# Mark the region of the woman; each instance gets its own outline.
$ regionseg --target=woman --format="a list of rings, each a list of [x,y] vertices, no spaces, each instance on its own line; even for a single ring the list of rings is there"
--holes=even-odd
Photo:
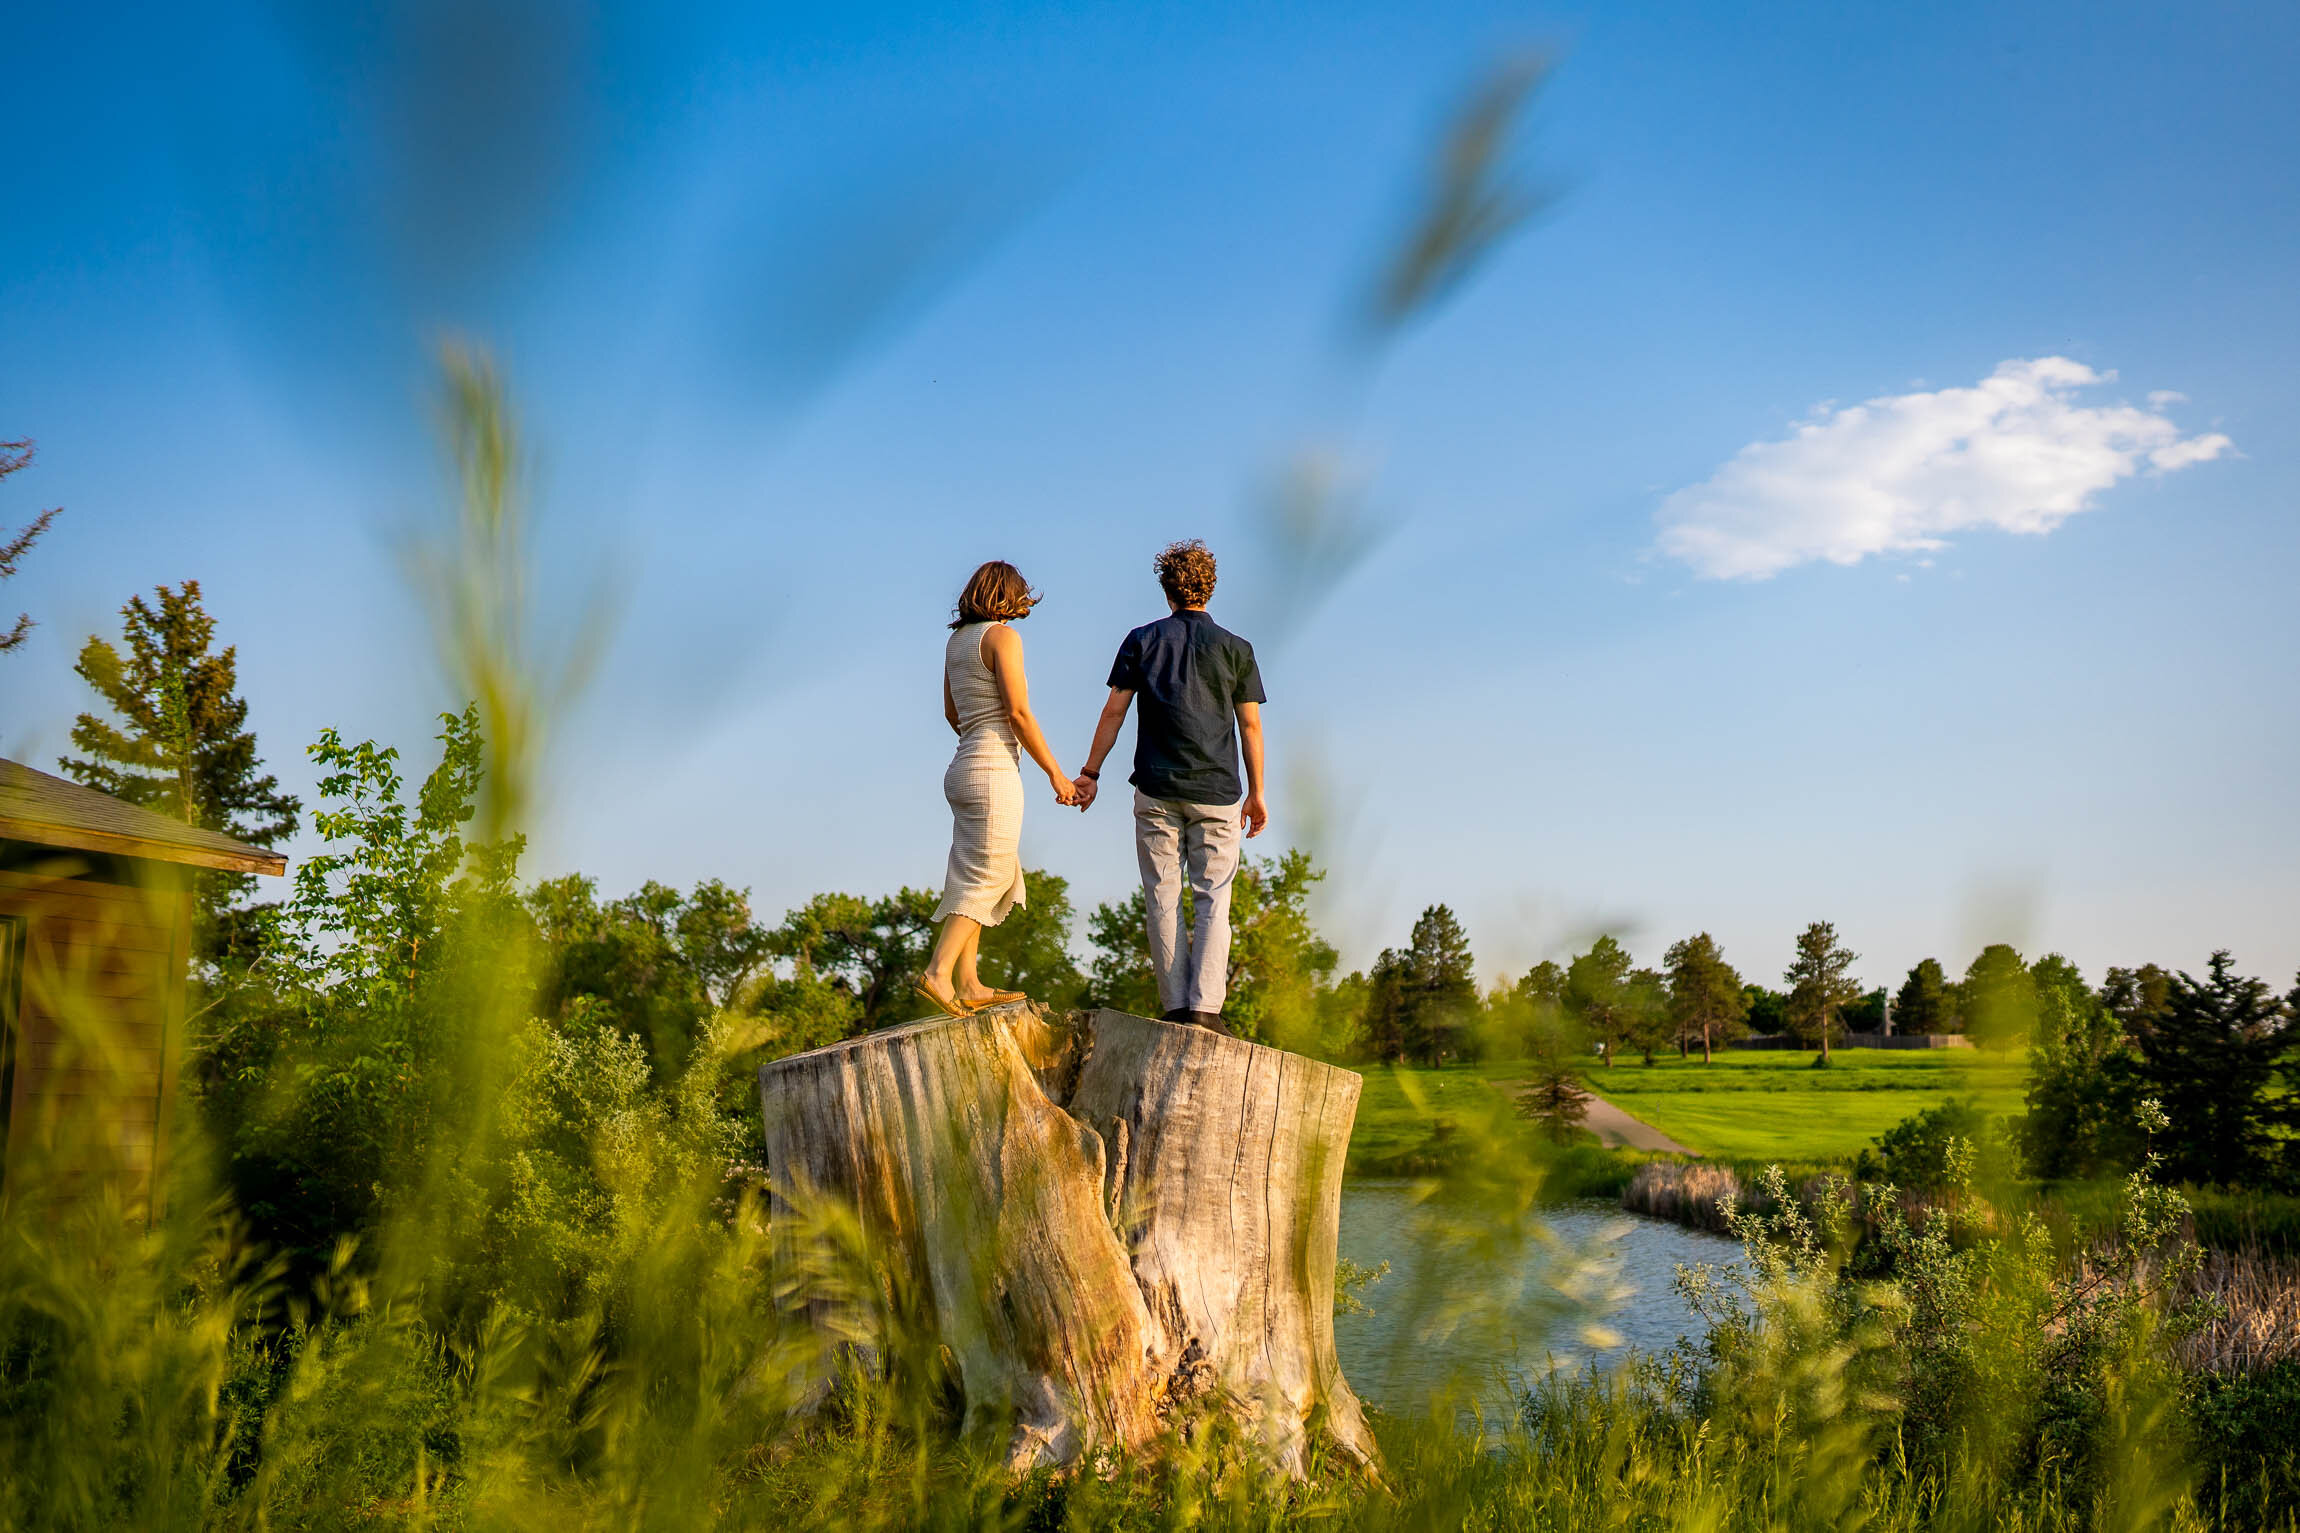
[[[955,818],[945,889],[935,917],[943,923],[933,952],[915,990],[948,1016],[965,1016],[981,1006],[1023,998],[1017,993],[989,989],[978,978],[977,955],[982,928],[999,924],[1025,898],[1018,843],[1024,804],[1019,757],[1025,750],[1047,775],[1059,805],[1077,804],[1077,787],[1061,770],[1029,707],[1021,641],[1009,623],[1026,617],[1039,598],[1011,563],[993,561],[978,567],[960,595],[946,650],[943,695],[945,717],[960,739],[943,784]]]

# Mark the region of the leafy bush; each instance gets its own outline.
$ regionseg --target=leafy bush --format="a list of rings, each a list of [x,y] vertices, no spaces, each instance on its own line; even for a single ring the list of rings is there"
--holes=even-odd
[[[1864,1149],[1856,1162],[1855,1177],[1862,1182],[1889,1182],[1904,1188],[1927,1191],[1943,1188],[1956,1179],[1958,1155],[1971,1156],[1972,1147],[1982,1142],[1989,1126],[1986,1115],[1973,1103],[1955,1098],[1912,1115],[1876,1138],[1873,1149]]]
[[[2289,1362],[2252,1374],[2200,1375],[2187,1385],[2184,1402],[2188,1430],[2196,1451],[2199,1509],[2218,1526],[2264,1527],[2300,1521],[2300,1362]]]

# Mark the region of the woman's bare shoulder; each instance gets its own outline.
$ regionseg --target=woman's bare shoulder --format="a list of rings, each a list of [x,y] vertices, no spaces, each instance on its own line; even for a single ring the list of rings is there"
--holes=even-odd
[[[1008,623],[998,622],[987,626],[981,639],[981,651],[986,661],[994,656],[1017,657],[1021,654],[1022,646],[1019,635]]]

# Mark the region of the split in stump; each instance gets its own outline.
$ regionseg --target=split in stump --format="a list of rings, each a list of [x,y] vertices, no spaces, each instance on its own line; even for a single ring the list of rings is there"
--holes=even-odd
[[[759,1074],[777,1231],[796,1231],[794,1210],[836,1202],[853,1210],[883,1294],[902,1294],[906,1321],[947,1352],[972,1419],[1012,1419],[1013,1467],[1070,1463],[1095,1447],[1139,1448],[1156,1438],[1179,1407],[1226,1413],[1287,1472],[1300,1475],[1314,1433],[1359,1465],[1373,1465],[1373,1440],[1336,1359],[1332,1321],[1340,1184],[1361,1078],[1346,1070],[1207,1030],[1102,1010],[1052,1024],[1037,1007],[1018,1003],[881,1031],[764,1065]],[[800,1388],[820,1398],[844,1349],[883,1345],[859,1295],[822,1291],[797,1296],[820,1341]]]

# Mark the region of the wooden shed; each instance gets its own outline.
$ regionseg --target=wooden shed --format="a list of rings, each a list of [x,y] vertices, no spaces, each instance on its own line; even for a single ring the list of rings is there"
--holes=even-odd
[[[182,1052],[195,871],[205,869],[277,875],[286,869],[283,856],[190,826],[19,763],[0,759],[0,1198],[37,1163],[66,1182],[90,1175],[123,1180],[131,1198],[148,1209]]]

